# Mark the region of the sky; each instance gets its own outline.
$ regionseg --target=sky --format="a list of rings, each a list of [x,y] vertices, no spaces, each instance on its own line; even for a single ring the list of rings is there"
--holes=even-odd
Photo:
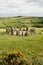
[[[0,17],[4,17],[13,16],[43,16],[43,0],[0,0]]]

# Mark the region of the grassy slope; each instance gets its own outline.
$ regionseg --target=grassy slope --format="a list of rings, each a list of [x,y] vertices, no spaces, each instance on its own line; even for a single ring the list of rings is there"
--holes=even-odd
[[[40,52],[43,53],[43,35],[38,34],[36,35],[37,34],[34,35],[30,36],[32,35],[28,36],[14,36],[4,35],[0,35],[0,50],[9,50],[7,51],[16,50],[22,50],[28,57],[28,54],[34,52],[34,50],[36,54],[39,54]]]
[[[25,36],[13,36],[5,35],[1,35],[4,33],[0,32],[0,50],[3,50],[1,51],[6,50],[10,51],[13,50],[22,50],[26,55],[26,56],[30,55],[34,53],[36,55],[40,53],[43,54],[43,35],[37,34],[39,33],[41,29],[37,29],[36,34],[35,35]],[[38,21],[37,22],[40,20],[36,19],[38,20],[34,19],[35,20],[31,19],[20,19],[22,18],[18,19],[14,18],[10,18],[9,17],[8,22],[5,23],[9,26],[14,26],[15,24],[15,26],[19,24],[18,22],[22,21],[26,20],[24,21],[32,20],[34,22]],[[0,22],[0,26],[5,27],[5,25],[3,25],[3,22]],[[28,26],[31,26],[31,24],[28,24]],[[14,24],[14,22],[15,22],[15,23]]]
[[[3,18],[5,19],[0,19],[0,27],[6,27],[3,23],[3,22],[8,26],[20,26],[21,22],[31,21],[34,22],[40,22],[42,20],[40,19],[33,19],[29,18],[31,19],[27,18],[25,19],[23,18]],[[26,24],[26,23],[23,25],[32,26],[34,24]]]

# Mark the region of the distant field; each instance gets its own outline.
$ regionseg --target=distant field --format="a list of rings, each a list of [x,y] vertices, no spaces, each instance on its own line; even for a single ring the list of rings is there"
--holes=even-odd
[[[28,18],[18,17],[14,18],[16,17],[12,18],[14,17],[10,18],[1,18],[0,21],[0,28],[6,28],[6,26],[9,27],[13,27],[17,26],[18,27],[22,26],[26,26],[30,27],[34,25],[35,23],[40,24],[38,23],[43,21],[43,19],[33,18]],[[42,23],[41,26],[43,26]],[[28,20],[28,24],[27,22]],[[31,23],[32,21],[32,25]],[[3,22],[4,22],[4,23],[3,24]],[[34,23],[34,24],[33,25],[33,23]]]

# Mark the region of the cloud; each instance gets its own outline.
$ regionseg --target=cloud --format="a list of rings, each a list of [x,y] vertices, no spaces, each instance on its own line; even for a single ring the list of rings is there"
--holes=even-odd
[[[5,16],[6,15],[6,16],[12,15],[13,16],[13,15],[28,15],[29,16],[29,15],[35,15],[36,16],[36,15],[39,16],[39,15],[43,16],[43,0],[0,0],[0,12],[2,14]],[[3,14],[3,13],[5,13]],[[4,14],[6,14],[4,15]]]
[[[43,7],[43,0],[24,0],[28,3],[34,3],[35,5]]]

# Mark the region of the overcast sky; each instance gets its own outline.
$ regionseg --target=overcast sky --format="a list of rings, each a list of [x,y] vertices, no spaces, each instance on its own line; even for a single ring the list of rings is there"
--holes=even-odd
[[[16,15],[21,16],[19,15],[26,16],[43,16],[43,0],[0,0],[0,17],[7,16],[18,16]]]

